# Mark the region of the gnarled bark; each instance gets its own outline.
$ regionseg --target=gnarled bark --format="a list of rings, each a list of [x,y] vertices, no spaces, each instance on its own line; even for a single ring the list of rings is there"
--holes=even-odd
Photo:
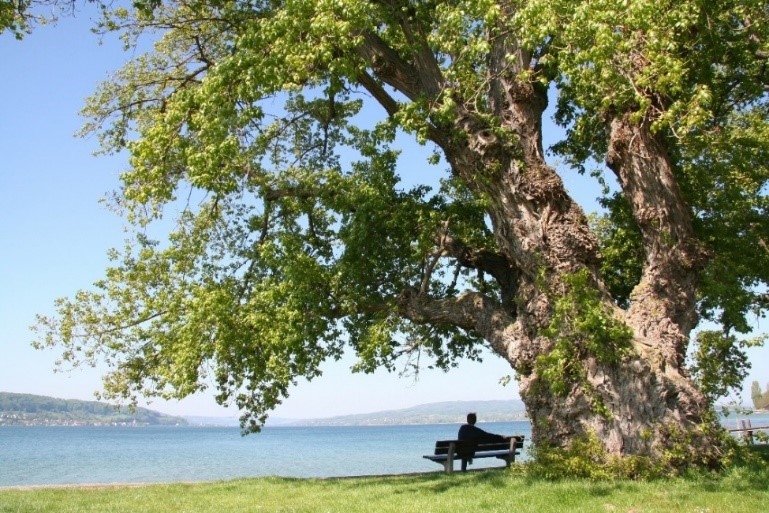
[[[672,373],[680,372],[686,352],[689,333],[696,323],[695,304],[699,273],[704,263],[704,254],[694,239],[690,215],[680,192],[666,151],[662,143],[653,136],[646,124],[631,123],[626,117],[616,119],[611,123],[610,148],[606,161],[618,177],[642,234],[646,258],[642,279],[631,295],[631,303],[626,319],[646,346],[658,353],[660,366],[664,369],[670,366]]]
[[[632,305],[626,312],[616,308],[603,286],[598,268],[600,257],[598,246],[582,211],[567,194],[561,180],[542,158],[540,125],[544,103],[535,91],[516,84],[508,96],[507,128],[519,136],[513,152],[467,111],[455,123],[465,133],[465,144],[444,147],[455,173],[491,200],[489,213],[501,253],[492,258],[449,237],[444,238],[446,252],[467,266],[487,271],[514,300],[497,304],[479,294],[466,294],[450,302],[408,293],[401,296],[400,313],[418,322],[450,322],[481,333],[495,351],[509,360],[519,377],[520,392],[532,421],[534,442],[562,446],[582,436],[597,434],[608,454],[659,456],[673,443],[684,443],[670,434],[679,430],[688,434],[687,443],[714,449],[701,459],[714,463],[718,449],[709,429],[703,429],[710,406],[685,373],[682,365],[690,330],[695,324],[694,307],[698,273],[703,257],[692,235],[691,223],[663,145],[650,134],[647,127],[620,118],[613,123],[609,163],[627,192],[642,231],[648,256],[643,276],[632,296]],[[585,379],[572,382],[565,394],[554,394],[538,366],[539,359],[553,350],[554,342],[542,334],[552,320],[554,300],[565,290],[564,276],[587,269],[607,311],[634,330],[633,351],[626,357],[608,363],[596,355],[574,349],[581,359],[570,364],[582,367]]]

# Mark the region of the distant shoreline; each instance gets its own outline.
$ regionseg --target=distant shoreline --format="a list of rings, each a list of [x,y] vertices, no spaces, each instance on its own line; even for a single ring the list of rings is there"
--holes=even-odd
[[[167,428],[171,429],[180,428],[192,429],[213,428],[235,429],[240,428],[239,424],[202,424],[189,422],[185,424],[121,424],[117,423],[109,424],[26,424],[22,425],[0,424],[0,430],[4,428],[97,428],[101,429],[120,428],[140,429],[149,428]],[[412,426],[448,426],[461,424],[461,421],[432,422],[377,423],[340,424],[334,423],[302,423],[297,423],[266,424],[262,429],[283,429],[316,428],[387,427]],[[516,418],[508,420],[492,420],[478,423],[479,426],[494,424],[500,424],[518,422],[529,422],[529,418]]]
[[[135,408],[123,407],[97,401],[85,401],[73,399],[63,399],[39,395],[4,392],[0,392],[0,426],[75,426],[79,427],[94,426],[120,426],[124,427],[136,425],[183,425],[187,423],[186,419],[139,407]]]
[[[37,395],[0,392],[0,426],[12,425],[17,426],[123,426],[186,425],[209,426],[239,426],[238,417],[172,416],[144,408],[130,409],[96,401],[69,400]],[[451,424],[464,422],[467,412],[476,411],[481,422],[512,422],[526,420],[525,407],[519,399],[504,400],[450,401],[423,404],[405,408],[319,418],[299,419],[269,418],[266,427],[291,426],[303,427],[320,426],[379,426]]]

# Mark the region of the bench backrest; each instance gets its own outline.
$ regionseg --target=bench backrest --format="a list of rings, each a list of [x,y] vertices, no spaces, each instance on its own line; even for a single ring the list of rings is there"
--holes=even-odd
[[[442,440],[436,441],[434,455],[443,455],[448,454],[450,444],[455,444],[455,449],[457,456],[461,457],[466,455],[471,457],[475,453],[490,451],[508,450],[512,447],[517,451],[523,447],[524,440],[524,436],[516,436],[510,441],[498,441],[488,442],[484,441],[452,440]]]

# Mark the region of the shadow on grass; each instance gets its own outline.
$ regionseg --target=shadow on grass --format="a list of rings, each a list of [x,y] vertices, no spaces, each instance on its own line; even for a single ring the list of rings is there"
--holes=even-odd
[[[618,495],[639,493],[651,485],[651,489],[663,489],[669,487],[706,493],[751,492],[769,492],[769,464],[755,458],[750,461],[719,472],[709,473],[694,473],[681,477],[636,481],[619,479],[615,480],[598,480],[571,478],[555,479],[530,475],[522,468],[504,469],[486,469],[448,475],[440,472],[383,476],[366,476],[309,480],[322,487],[331,486],[342,493],[351,492],[362,492],[370,494],[385,493],[407,498],[413,495],[433,494],[438,496],[470,488],[498,489],[508,487],[545,490],[561,489],[565,492],[596,498],[607,498]],[[262,478],[279,484],[308,483],[307,478]]]
[[[769,465],[769,444],[758,444],[756,445],[752,445],[748,447],[748,451],[755,455],[757,457],[761,459]]]
[[[659,477],[635,480],[625,479],[606,479],[572,478],[568,477],[552,479],[536,475],[527,474],[525,469],[518,469],[518,477],[529,486],[533,486],[563,483],[570,483],[579,484],[587,494],[598,497],[607,496],[619,492],[631,492],[643,483],[674,486],[681,485],[687,486],[694,490],[713,493],[730,492],[769,492],[769,446],[765,446],[758,449],[751,447],[752,456],[719,471],[696,471],[677,477]]]
[[[718,492],[726,490],[731,490],[741,492],[769,492],[769,462],[761,457],[754,454],[749,460],[735,465],[717,473],[696,475],[689,479],[704,492]]]
[[[451,474],[436,472],[390,475],[320,478],[315,480],[304,478],[260,478],[280,483],[305,483],[313,481],[320,485],[328,484],[343,490],[354,490],[359,491],[366,488],[376,489],[381,488],[390,488],[392,494],[403,495],[414,493],[444,493],[459,488],[471,486],[488,486],[492,487],[509,485],[512,475],[503,468],[498,469],[481,469],[464,473],[458,472]]]

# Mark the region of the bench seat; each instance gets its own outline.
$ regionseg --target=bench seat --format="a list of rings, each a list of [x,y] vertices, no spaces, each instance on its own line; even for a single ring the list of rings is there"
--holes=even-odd
[[[516,435],[505,441],[484,442],[453,440],[436,440],[434,453],[422,457],[443,465],[446,473],[453,473],[454,460],[462,460],[462,469],[466,468],[467,463],[475,459],[492,457],[504,460],[507,467],[515,460],[515,456],[519,454],[524,442],[524,436]]]

